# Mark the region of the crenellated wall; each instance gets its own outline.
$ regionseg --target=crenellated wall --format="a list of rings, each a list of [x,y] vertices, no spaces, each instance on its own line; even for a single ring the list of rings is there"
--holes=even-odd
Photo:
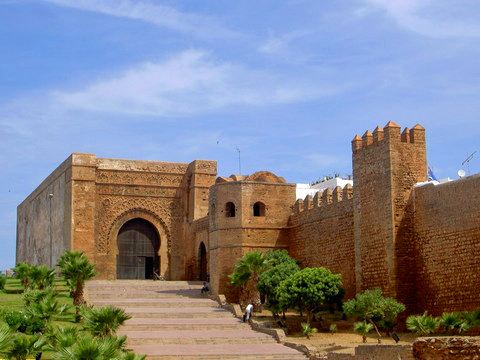
[[[101,278],[116,279],[118,247],[117,240],[121,227],[131,219],[143,219],[154,227],[160,239],[158,254],[159,271],[166,279],[195,280],[210,274],[212,290],[234,299],[237,291],[226,284],[235,264],[245,253],[256,250],[285,249],[305,267],[323,266],[341,275],[347,298],[352,297],[358,292],[380,286],[386,295],[395,297],[406,305],[409,313],[428,311],[436,315],[444,311],[472,310],[480,307],[480,174],[439,185],[414,185],[427,180],[425,129],[419,125],[404,129],[390,121],[383,129],[379,127],[352,140],[353,186],[325,190],[295,202],[296,186],[267,171],[261,171],[249,176],[236,175],[216,178],[216,161],[197,160],[190,163],[176,163],[98,158],[93,154],[75,153],[54,171],[18,208],[17,241],[17,261],[53,265],[62,252],[69,249],[84,251],[97,265]]]
[[[411,277],[413,267],[409,245],[411,241],[411,214],[408,210],[408,199],[415,183],[425,181],[427,173],[425,143],[425,129],[419,125],[410,130],[406,128],[401,134],[401,127],[390,121],[384,128],[377,127],[373,133],[367,130],[361,139],[358,135],[352,140],[354,188],[354,228],[357,292],[378,287],[382,288],[386,295],[396,297],[405,302],[409,301]]]
[[[313,198],[309,195],[303,200],[297,200],[294,207],[294,211],[290,218],[290,246],[289,251],[291,256],[301,261],[301,267],[317,267],[322,266],[342,275],[342,282],[346,292],[346,298],[354,297],[356,288],[355,275],[355,266],[353,232],[353,190],[351,185],[347,185],[343,190],[339,187],[333,190],[329,189],[317,193]]]
[[[412,197],[415,214],[414,222],[416,263],[416,287],[417,313],[426,310],[437,316],[443,311],[455,311],[474,310],[480,306],[480,288],[478,284],[480,277],[480,175],[472,176],[435,186],[431,184],[415,188]]]

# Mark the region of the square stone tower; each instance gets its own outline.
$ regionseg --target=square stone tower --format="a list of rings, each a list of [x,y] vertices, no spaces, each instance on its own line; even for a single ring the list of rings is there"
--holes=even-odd
[[[414,274],[413,251],[413,221],[412,212],[409,206],[409,199],[414,185],[427,179],[425,131],[419,124],[410,130],[406,128],[401,134],[400,127],[390,121],[384,128],[377,127],[373,133],[366,131],[362,138],[357,135],[352,141],[354,189],[354,233],[357,292],[380,287],[386,295],[395,297],[408,304],[407,298],[413,279],[409,279],[409,274]]]

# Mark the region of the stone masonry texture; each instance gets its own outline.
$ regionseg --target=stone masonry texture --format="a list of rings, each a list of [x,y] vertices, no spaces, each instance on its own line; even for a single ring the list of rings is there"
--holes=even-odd
[[[420,313],[426,310],[436,315],[446,311],[472,310],[480,307],[480,222],[480,174],[438,185],[415,186],[427,180],[425,129],[419,125],[403,130],[392,121],[385,126],[352,139],[353,187],[329,189],[296,201],[295,185],[267,171],[260,171],[249,176],[217,177],[216,161],[201,160],[185,163],[97,158],[94,154],[74,153],[51,174],[17,208],[17,262],[53,265],[64,251],[72,249],[83,251],[96,265],[99,272],[98,279],[115,279],[117,275],[118,236],[123,224],[134,219],[142,219],[154,228],[160,240],[158,252],[160,274],[170,280],[199,280],[207,268],[213,291],[235,301],[239,291],[228,284],[228,277],[238,259],[248,252],[257,250],[286,249],[306,267],[324,266],[341,275],[347,299],[364,290],[379,287],[387,294],[406,304],[408,313]]]

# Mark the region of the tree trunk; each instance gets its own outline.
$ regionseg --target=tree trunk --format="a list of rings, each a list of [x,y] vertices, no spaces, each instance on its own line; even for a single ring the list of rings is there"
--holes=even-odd
[[[363,343],[366,343],[367,341],[367,336],[366,335],[362,335]]]
[[[83,295],[84,293],[84,285],[82,281],[77,281],[76,288],[73,294],[74,300],[74,305],[78,307],[84,304],[85,302]]]
[[[373,325],[378,336],[378,342],[380,345],[381,341],[381,335],[375,323],[376,322],[374,322],[370,319],[369,318],[369,322]]]
[[[306,310],[305,309],[306,313],[306,319],[308,326],[310,326],[312,315],[312,313],[310,311]]]

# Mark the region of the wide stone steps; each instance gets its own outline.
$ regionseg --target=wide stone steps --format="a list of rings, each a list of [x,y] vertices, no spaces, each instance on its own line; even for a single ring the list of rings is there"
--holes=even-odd
[[[125,335],[128,337],[127,345],[149,345],[153,344],[162,345],[196,345],[209,344],[213,345],[222,344],[271,344],[273,339],[269,336],[264,334],[258,334],[247,329],[241,330],[226,330],[222,329],[210,330],[180,330],[176,329],[173,331],[158,330],[138,331],[129,330],[121,330],[118,334]]]
[[[96,306],[105,306],[110,305],[123,308],[132,318],[124,323],[118,334],[127,335],[127,347],[139,354],[146,354],[148,360],[178,360],[182,359],[213,360],[251,360],[294,360],[307,359],[304,355],[297,351],[279,344],[269,335],[253,331],[248,324],[242,322],[212,300],[200,293],[203,282],[178,282],[126,280],[122,281],[92,281],[87,284],[86,292],[90,303]]]
[[[302,355],[291,354],[283,355],[282,354],[278,355],[253,354],[245,355],[246,354],[237,355],[219,354],[221,355],[209,354],[205,355],[149,355],[146,360],[225,360],[290,360],[304,360],[309,359]]]
[[[127,321],[122,329],[131,331],[152,330],[216,330],[220,329],[225,330],[244,330],[251,329],[249,325],[234,318],[213,318],[203,319],[181,318],[164,318],[159,321],[158,319],[142,318],[135,318]]]
[[[260,360],[273,359],[307,359],[304,355],[293,349],[284,346],[280,344],[224,344],[220,345],[212,344],[207,345],[189,345],[185,346],[173,345],[155,346],[157,345],[134,345],[127,347],[138,354],[148,354],[147,360],[160,359],[164,360],[169,359],[256,359]]]
[[[169,308],[176,307],[174,308],[191,307],[205,307],[209,308],[216,307],[220,307],[216,304],[212,304],[211,299],[183,299],[165,298],[157,299],[153,298],[141,299],[135,298],[125,299],[94,299],[90,302],[95,306],[104,306],[111,305],[122,308],[131,307],[141,308],[145,307],[147,308],[152,306],[164,308]]]

